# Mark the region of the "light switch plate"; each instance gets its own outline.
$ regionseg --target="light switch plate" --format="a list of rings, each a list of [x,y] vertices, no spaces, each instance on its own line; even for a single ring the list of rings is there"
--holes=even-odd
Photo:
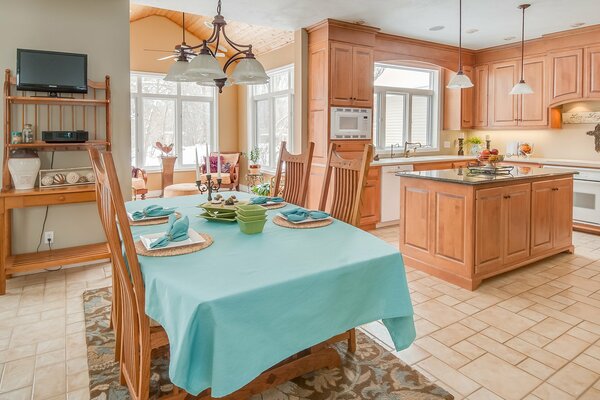
[[[451,142],[449,141],[444,141],[443,145],[445,149],[446,148],[450,148],[451,146]]]

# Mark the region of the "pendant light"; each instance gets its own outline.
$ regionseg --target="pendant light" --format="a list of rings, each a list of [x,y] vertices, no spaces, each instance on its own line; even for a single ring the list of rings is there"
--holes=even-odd
[[[510,92],[510,95],[533,94],[533,91],[531,87],[525,83],[524,76],[524,31],[525,15],[525,11],[531,4],[521,4],[518,8],[522,10],[522,28],[521,51],[521,64],[520,81],[514,86]]]
[[[465,75],[462,69],[462,0],[459,0],[459,55],[458,72],[451,79],[446,88],[453,89],[458,89],[474,87],[471,81],[468,76]]]
[[[190,56],[190,51],[185,41],[185,12],[182,15],[182,44],[176,47],[176,51],[177,55],[176,62],[172,65],[164,79],[165,81],[176,82],[191,82],[195,80],[187,76],[187,73],[189,65],[188,57]]]

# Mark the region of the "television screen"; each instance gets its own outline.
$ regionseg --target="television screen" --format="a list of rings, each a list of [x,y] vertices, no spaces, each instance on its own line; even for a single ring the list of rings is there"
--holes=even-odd
[[[87,55],[70,53],[44,51],[21,49],[17,49],[17,89],[29,91],[43,91],[53,93],[61,92],[64,93],[87,93]]]

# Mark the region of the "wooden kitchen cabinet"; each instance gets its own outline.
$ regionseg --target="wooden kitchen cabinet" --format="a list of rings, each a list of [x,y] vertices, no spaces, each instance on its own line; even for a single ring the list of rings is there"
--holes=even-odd
[[[553,104],[569,100],[581,98],[583,94],[582,76],[583,72],[582,64],[583,54],[583,49],[576,49],[557,52],[551,52],[548,57],[549,61],[549,82],[550,88],[549,103]]]
[[[490,66],[489,90],[489,102],[488,104],[490,116],[489,122],[490,126],[498,127],[517,126],[518,122],[518,96],[510,95],[509,93],[519,78],[519,69],[517,61],[494,63]]]
[[[473,127],[473,104],[474,88],[458,89],[451,89],[445,88],[455,73],[449,70],[444,70],[444,98],[443,107],[444,111],[443,116],[443,130],[457,130],[471,128]],[[464,73],[473,81],[473,68],[466,66],[463,69]]]
[[[532,255],[543,253],[557,247],[561,247],[570,244],[572,240],[572,218],[573,196],[573,183],[572,179],[560,179],[562,180],[537,182],[532,184],[531,207],[531,221],[532,226],[531,241],[531,251]]]
[[[476,258],[475,267],[476,273],[487,273],[499,268],[506,264],[515,263],[527,258],[530,254],[529,247],[530,223],[530,184],[522,184],[478,190],[476,194]]]
[[[548,123],[548,107],[547,103],[545,79],[546,74],[545,67],[545,57],[537,57],[524,60],[524,78],[526,82],[533,90],[533,94],[522,95],[518,95],[518,125],[521,126],[546,126]]]
[[[600,98],[600,46],[595,46],[593,47],[589,47],[584,50],[584,97],[589,98]]]
[[[373,99],[373,70],[374,66],[373,55],[373,49],[369,47],[352,45],[344,43],[331,42],[330,46],[331,68],[330,74],[331,80],[331,87],[330,102],[332,106],[341,106],[372,107]]]
[[[473,99],[474,103],[473,108],[473,127],[488,127],[488,99],[489,77],[489,69],[488,65],[482,65],[474,68],[474,88]]]
[[[380,222],[381,216],[381,167],[370,167],[367,177],[366,185],[361,199],[360,216],[360,227],[365,230],[370,230],[375,229],[375,225]]]

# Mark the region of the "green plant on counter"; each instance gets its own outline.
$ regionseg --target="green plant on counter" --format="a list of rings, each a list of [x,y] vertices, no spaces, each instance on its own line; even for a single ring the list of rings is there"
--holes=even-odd
[[[475,136],[474,137],[470,137],[465,140],[465,144],[478,145],[479,145],[483,144],[483,140],[479,137]]]
[[[260,161],[261,151],[259,147],[255,147],[253,148],[252,148],[248,156],[249,159],[252,164],[250,165],[258,165],[259,159]]]
[[[250,190],[255,194],[261,196],[269,196],[270,194],[270,182],[266,182],[261,184],[253,186]]]

